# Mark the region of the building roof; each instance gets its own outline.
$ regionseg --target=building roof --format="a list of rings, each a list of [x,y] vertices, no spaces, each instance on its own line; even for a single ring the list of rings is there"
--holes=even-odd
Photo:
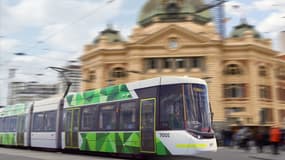
[[[244,33],[247,31],[252,31],[254,35],[255,38],[262,38],[261,34],[257,31],[253,25],[249,25],[246,21],[247,20],[242,20],[241,24],[238,25],[234,27],[233,31],[231,32],[231,36],[232,38],[236,38],[243,37]]]
[[[100,35],[94,39],[96,40],[92,41],[96,44],[100,42],[100,41],[103,36],[108,40],[106,41],[110,43],[115,42],[122,42],[123,40],[121,36],[119,31],[113,29],[111,25],[108,25],[106,29],[100,32]]]
[[[168,22],[174,22],[185,21],[190,16],[194,16],[193,19],[194,22],[202,23],[204,24],[208,22],[212,19],[210,12],[207,10],[199,13],[195,13],[198,9],[204,6],[203,0],[168,0],[164,1],[158,0],[149,0],[144,6],[141,11],[139,15],[138,22],[141,26],[145,26],[152,23],[155,18],[157,20],[155,21]]]

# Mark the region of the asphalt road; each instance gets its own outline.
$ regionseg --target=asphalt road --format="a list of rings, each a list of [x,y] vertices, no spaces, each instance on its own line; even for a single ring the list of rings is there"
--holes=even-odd
[[[124,158],[117,158],[107,157],[93,156],[73,154],[70,154],[58,152],[47,152],[30,150],[20,149],[0,148],[0,160],[124,160]],[[194,157],[196,158],[190,157],[156,157],[144,158],[147,160],[210,160],[208,159],[215,160],[259,160],[257,159],[266,160],[284,160],[285,158],[285,152],[281,152],[281,154],[276,156],[271,154],[270,152],[259,154],[257,154],[255,150],[250,151],[252,152],[247,152],[242,150],[226,148],[219,148],[218,152],[214,153],[207,153],[199,154],[200,158]],[[133,158],[128,158],[131,159]]]

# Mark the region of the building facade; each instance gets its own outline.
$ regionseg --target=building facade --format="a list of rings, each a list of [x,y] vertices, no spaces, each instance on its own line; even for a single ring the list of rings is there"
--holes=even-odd
[[[203,78],[208,80],[210,100],[214,113],[214,121],[218,124],[222,124],[226,123],[234,125],[238,123],[242,123],[248,125],[272,125],[272,123],[280,123],[284,122],[285,116],[285,62],[277,57],[278,53],[272,49],[271,39],[264,39],[254,27],[243,21],[233,29],[230,37],[221,39],[214,24],[211,22],[212,18],[208,11],[199,13],[195,13],[196,9],[203,5],[202,0],[181,0],[171,1],[165,0],[157,1],[149,0],[142,9],[139,18],[137,27],[135,26],[131,35],[127,41],[122,40],[119,32],[109,27],[100,33],[93,43],[85,46],[84,53],[81,58],[83,79],[87,79],[91,82],[82,82],[82,90],[86,90],[104,87],[113,84],[118,84],[161,76],[171,75]]]
[[[8,98],[8,105],[11,105],[21,103],[28,103],[51,97],[52,96],[56,94],[57,94],[58,90],[57,89],[57,85],[43,84],[41,84],[37,82],[30,82],[16,81],[12,80],[9,84],[8,91],[9,91]]]

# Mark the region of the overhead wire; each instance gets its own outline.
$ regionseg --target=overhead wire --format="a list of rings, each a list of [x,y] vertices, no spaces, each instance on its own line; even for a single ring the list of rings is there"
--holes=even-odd
[[[101,10],[106,7],[112,3],[116,1],[117,0],[107,0],[106,2],[99,6],[98,7],[87,14],[84,15],[75,20],[70,22],[71,23],[66,24],[60,29],[59,29],[56,31],[50,34],[45,38],[41,40],[39,40],[31,47],[26,50],[25,51],[25,52],[29,52],[30,51],[36,47],[40,44],[44,43],[48,40],[56,36],[60,33],[64,32],[65,29],[71,26],[88,18],[93,15],[100,10]]]

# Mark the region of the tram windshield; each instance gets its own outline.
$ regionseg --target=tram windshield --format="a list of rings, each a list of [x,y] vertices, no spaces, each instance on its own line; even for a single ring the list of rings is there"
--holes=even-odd
[[[211,130],[211,115],[209,107],[208,97],[207,90],[206,86],[201,84],[188,84],[184,85],[184,91],[186,110],[186,124],[185,122],[186,129],[201,132],[210,132]]]

